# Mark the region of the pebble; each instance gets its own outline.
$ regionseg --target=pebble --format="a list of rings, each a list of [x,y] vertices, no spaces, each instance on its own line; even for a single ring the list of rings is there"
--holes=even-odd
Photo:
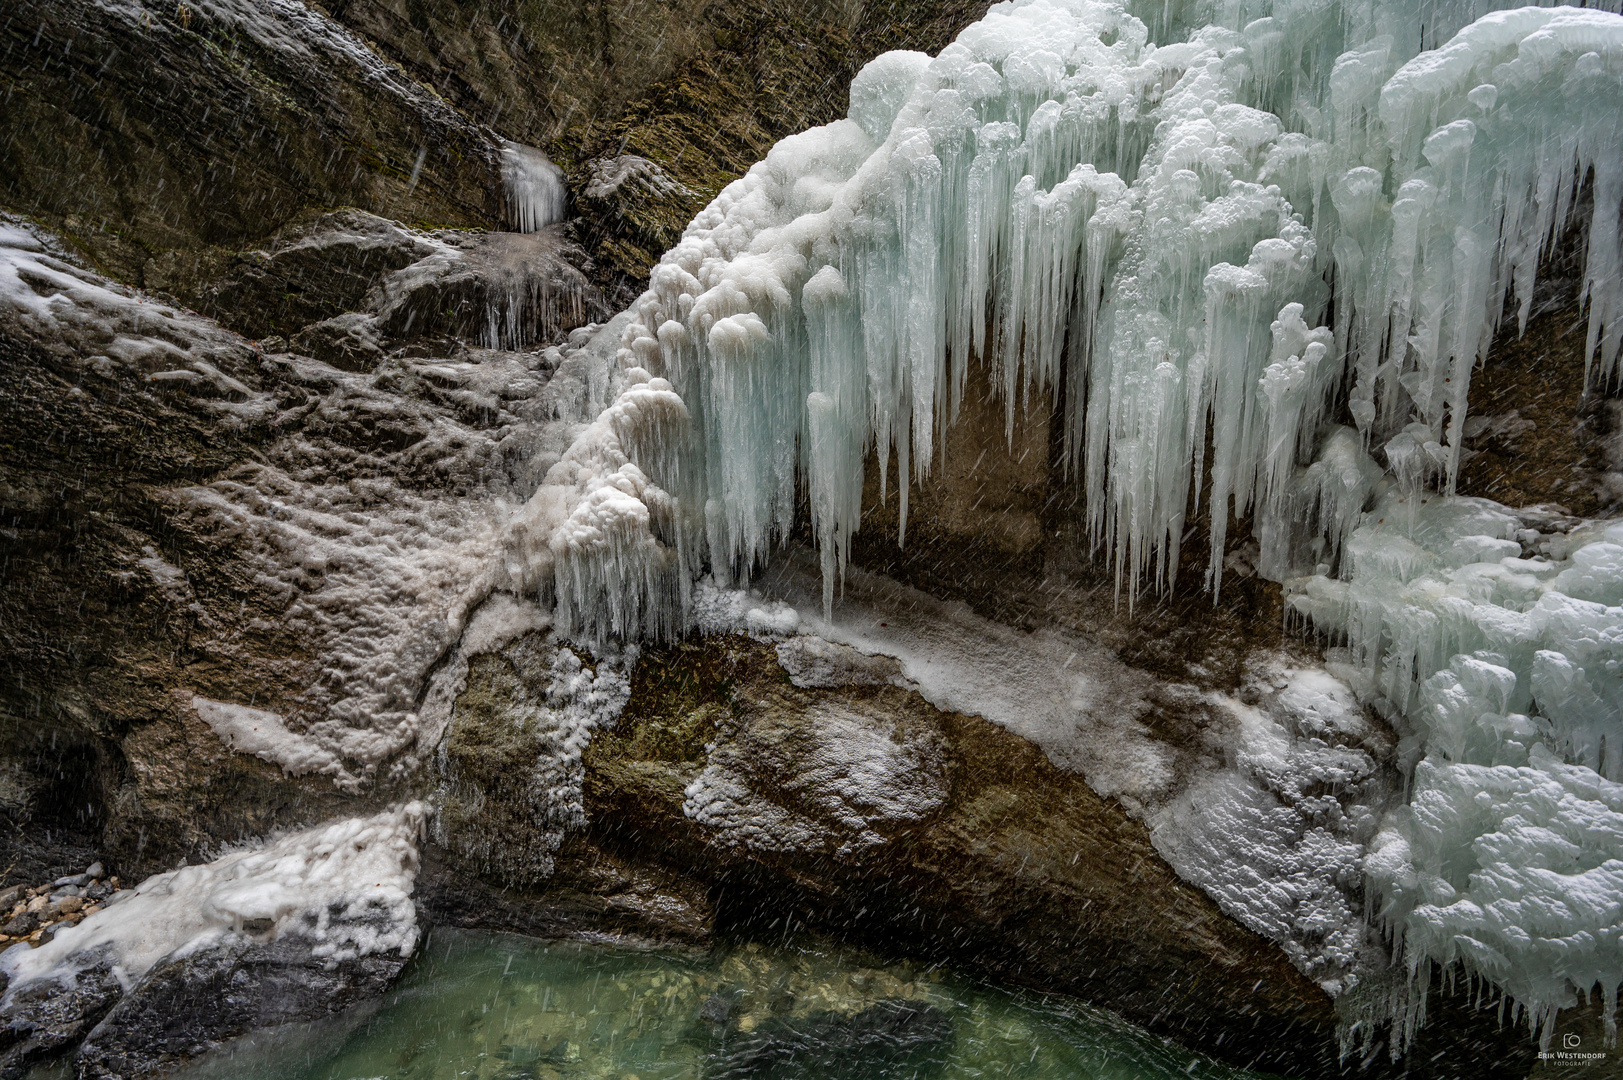
[[[35,947],[49,942],[60,930],[102,910],[104,902],[118,892],[119,881],[117,877],[108,878],[102,863],[97,860],[82,873],[60,877],[50,884],[31,887],[19,884],[0,890],[0,949],[24,941]]]

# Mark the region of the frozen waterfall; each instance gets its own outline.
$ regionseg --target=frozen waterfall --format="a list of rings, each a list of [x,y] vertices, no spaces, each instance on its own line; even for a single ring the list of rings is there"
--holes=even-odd
[[[501,149],[501,173],[506,214],[509,227],[515,232],[530,233],[563,220],[567,210],[567,191],[562,171],[539,149],[508,141]]]
[[[1286,582],[1296,611],[1346,645],[1339,669],[1405,736],[1413,803],[1388,824],[1365,870],[1384,924],[1406,951],[1414,992],[1391,1008],[1412,1030],[1434,964],[1458,964],[1506,992],[1537,1023],[1600,986],[1610,1010],[1623,977],[1623,606],[1619,526],[1597,526],[1565,550],[1525,559],[1510,516],[1480,500],[1453,499],[1471,375],[1508,312],[1525,328],[1542,259],[1580,227],[1590,387],[1613,384],[1623,332],[1623,17],[1604,11],[1471,2],[1334,4],[1304,0],[1138,5],[1107,0],[1001,2],[936,57],[899,51],[876,58],[851,84],[849,118],[785,139],[695,218],[624,321],[614,402],[555,468],[511,532],[511,572],[528,587],[556,590],[559,620],[590,636],[666,635],[685,625],[695,576],[745,577],[791,529],[804,491],[830,604],[860,518],[865,461],[871,453],[898,500],[905,543],[909,483],[927,481],[966,393],[1000,397],[1009,417],[1033,398],[1063,405],[1062,469],[1083,489],[1089,538],[1129,605],[1143,587],[1171,587],[1182,541],[1196,519],[1210,520],[1209,590],[1219,591],[1230,522],[1250,522],[1266,576]]]

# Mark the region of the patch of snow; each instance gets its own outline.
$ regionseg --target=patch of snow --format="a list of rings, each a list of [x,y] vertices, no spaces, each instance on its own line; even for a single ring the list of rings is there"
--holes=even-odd
[[[1035,743],[1057,766],[1080,773],[1101,796],[1128,796],[1142,804],[1160,802],[1174,780],[1173,756],[1140,719],[1152,708],[1146,697],[1155,680],[1115,659],[1108,650],[1094,641],[1047,628],[1028,633],[978,617],[965,604],[942,601],[882,577],[853,570],[830,619],[824,617],[819,572],[803,558],[788,557],[762,577],[763,588],[797,610],[802,632],[865,655],[894,657],[904,684],[940,708],[983,717]],[[824,651],[822,646],[796,646],[796,650]]]
[[[230,749],[256,756],[280,766],[290,775],[297,776],[313,773],[332,775],[340,788],[353,791],[358,785],[356,778],[345,770],[338,755],[315,741],[288,729],[282,716],[274,712],[193,696],[192,707]]]
[[[208,863],[156,875],[116,895],[106,906],[37,948],[17,945],[0,954],[0,967],[11,979],[0,1005],[9,1004],[22,990],[42,979],[70,981],[74,971],[108,960],[126,990],[162,958],[181,956],[230,934],[265,939],[294,934],[314,941],[313,955],[333,962],[361,955],[392,953],[407,957],[417,945],[420,932],[412,895],[418,864],[418,844],[427,808],[415,801],[375,816],[346,819],[287,836],[253,849],[235,852]]]

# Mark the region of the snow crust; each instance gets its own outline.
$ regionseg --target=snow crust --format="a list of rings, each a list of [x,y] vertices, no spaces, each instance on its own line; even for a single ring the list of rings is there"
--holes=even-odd
[[[427,808],[423,803],[413,802],[374,816],[345,819],[281,838],[257,848],[231,853],[212,862],[156,875],[116,895],[104,908],[37,948],[17,945],[0,955],[0,966],[11,979],[2,1002],[7,1004],[24,988],[45,978],[69,982],[76,971],[107,961],[126,991],[161,959],[185,955],[230,935],[249,935],[262,940],[296,934],[313,942],[312,954],[333,963],[358,956],[391,953],[409,957],[420,934],[412,894],[418,863],[418,842]]]
[[[683,814],[716,831],[722,843],[761,852],[828,852],[850,858],[886,842],[881,831],[924,819],[945,801],[948,789],[941,762],[941,748],[934,737],[910,737],[882,719],[832,703],[822,703],[797,725],[790,747],[770,742],[770,734],[752,730],[708,753],[705,767],[684,791]],[[757,792],[763,785],[772,793],[769,800]]]

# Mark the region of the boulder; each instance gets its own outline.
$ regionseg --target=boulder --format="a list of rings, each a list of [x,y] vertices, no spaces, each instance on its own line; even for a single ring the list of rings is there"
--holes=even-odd
[[[80,1080],[129,1080],[162,1074],[226,1040],[256,1029],[325,1018],[381,995],[393,982],[408,960],[396,954],[368,955],[335,961],[316,954],[312,940],[293,934],[262,942],[245,935],[231,935],[217,943],[160,962],[105,1015],[75,1055],[75,1069]]]

